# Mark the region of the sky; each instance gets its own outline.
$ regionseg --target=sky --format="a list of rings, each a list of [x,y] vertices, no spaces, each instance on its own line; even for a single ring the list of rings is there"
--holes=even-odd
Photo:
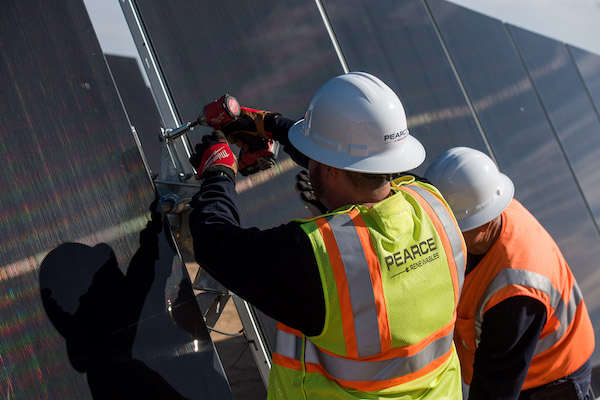
[[[120,4],[123,0],[83,0],[104,53],[114,55],[138,57],[137,50],[121,8]]]
[[[517,26],[600,55],[600,0],[450,0],[451,2],[495,18],[507,23]]]
[[[517,26],[600,55],[600,0],[451,0],[451,2]],[[104,53],[114,55],[128,56],[139,58],[135,45],[122,12],[121,4],[124,0],[84,0],[87,9]]]

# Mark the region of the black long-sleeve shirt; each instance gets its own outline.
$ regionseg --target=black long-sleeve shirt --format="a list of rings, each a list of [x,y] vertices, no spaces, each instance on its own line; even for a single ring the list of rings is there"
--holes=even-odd
[[[324,296],[315,255],[307,235],[302,230],[299,223],[293,222],[265,230],[241,228],[234,183],[227,176],[208,178],[202,184],[201,189],[194,197],[191,204],[193,210],[190,216],[190,227],[194,243],[195,258],[216,280],[272,318],[300,331],[308,336],[317,335],[323,330],[325,315]],[[295,121],[271,115],[265,119],[265,129],[273,135],[296,162],[306,167],[307,159],[292,147],[286,134]]]
[[[227,177],[223,176],[209,179],[203,182],[201,190],[192,201],[193,210],[190,216],[190,226],[194,242],[195,259],[219,282],[269,316],[310,336],[319,334],[323,330],[325,310],[324,297],[316,259],[307,235],[302,230],[299,223],[293,222],[265,230],[254,228],[244,229],[240,227],[239,214],[236,204],[236,195],[233,182]]]
[[[506,300],[493,307],[485,313],[482,325],[481,341],[475,353],[474,369],[469,396],[469,400],[488,399],[517,399],[521,390],[524,381],[541,331],[546,321],[546,313],[545,306],[538,300],[523,296],[518,296]]]

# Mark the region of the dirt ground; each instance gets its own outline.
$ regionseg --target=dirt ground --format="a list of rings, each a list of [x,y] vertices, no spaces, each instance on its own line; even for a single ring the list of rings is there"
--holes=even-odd
[[[228,336],[212,331],[211,336],[221,360],[229,382],[235,400],[262,400],[266,399],[266,389],[255,362],[254,357],[243,334],[239,334],[235,336]],[[221,315],[214,328],[220,332],[233,333],[240,331],[243,327],[238,316],[234,302],[230,299],[225,306]],[[194,262],[186,262],[186,266],[191,279],[193,280],[198,270],[198,265]]]

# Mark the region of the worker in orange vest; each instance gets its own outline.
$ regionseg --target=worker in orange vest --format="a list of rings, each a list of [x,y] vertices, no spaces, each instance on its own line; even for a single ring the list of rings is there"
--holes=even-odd
[[[595,344],[593,328],[579,287],[557,244],[535,218],[513,197],[514,185],[508,177],[500,172],[490,157],[480,151],[464,147],[455,147],[440,155],[427,169],[425,177],[438,187],[449,203],[463,233],[468,251],[466,275],[458,310],[455,341],[460,357],[463,380],[470,386],[469,399],[591,399],[590,386],[591,373],[590,360]]]

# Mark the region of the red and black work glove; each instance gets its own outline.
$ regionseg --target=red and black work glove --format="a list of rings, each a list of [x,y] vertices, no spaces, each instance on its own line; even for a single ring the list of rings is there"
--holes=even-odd
[[[265,129],[265,121],[270,118],[275,118],[281,114],[268,111],[254,109],[245,107],[241,107],[241,116],[234,121],[227,124],[221,128],[230,144],[234,144],[245,151],[250,151],[250,147],[255,147],[256,137],[263,138],[269,140],[276,140],[271,132]]]
[[[307,170],[303,170],[296,175],[296,188],[300,191],[301,199],[310,205],[314,206],[322,214],[328,211],[326,207],[320,202],[314,192],[310,179],[309,174]]]
[[[230,148],[223,132],[219,131],[214,131],[209,135],[202,136],[202,142],[195,146],[195,154],[192,155],[189,160],[193,167],[198,171],[198,175],[201,179],[205,179],[223,174],[223,173],[229,177],[234,181],[237,173],[237,160]]]

